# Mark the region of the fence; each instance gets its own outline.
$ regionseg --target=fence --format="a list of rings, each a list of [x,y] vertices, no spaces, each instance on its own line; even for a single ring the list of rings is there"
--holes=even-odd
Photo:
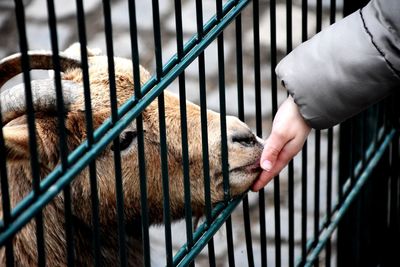
[[[2,219],[0,227],[0,244],[4,249],[7,266],[14,266],[19,259],[16,238],[31,221],[35,222],[32,234],[33,253],[39,266],[57,264],[45,244],[49,236],[44,209],[57,198],[62,198],[63,206],[54,211],[64,219],[62,238],[66,241],[59,264],[71,266],[82,264],[76,261],[77,254],[83,254],[76,234],[82,222],[77,221],[76,214],[79,210],[70,199],[76,190],[73,183],[82,171],[89,172],[91,218],[85,237],[91,240],[91,251],[87,254],[88,262],[97,266],[108,264],[104,256],[104,234],[100,226],[99,210],[103,200],[97,174],[100,163],[94,160],[113,143],[114,147],[115,223],[110,231],[119,236],[115,242],[118,264],[122,266],[132,263],[128,248],[132,232],[137,232],[142,250],[140,256],[145,266],[155,265],[180,266],[194,265],[215,266],[332,266],[398,266],[400,199],[399,201],[397,107],[391,98],[333,129],[313,132],[300,155],[292,161],[282,175],[257,194],[249,192],[231,200],[229,192],[228,149],[226,114],[236,115],[252,127],[258,136],[266,138],[279,102],[287,96],[277,83],[274,71],[277,61],[295,46],[334,21],[341,12],[348,14],[364,3],[327,1],[260,1],[256,0],[176,1],[167,8],[165,2],[154,0],[146,4],[140,1],[92,2],[76,1],[72,18],[77,32],[74,36],[85,48],[92,38],[91,28],[97,29],[98,12],[103,13],[104,43],[109,65],[111,117],[95,130],[90,96],[89,66],[86,49],[80,49],[84,92],[84,109],[87,140],[72,151],[67,147],[63,103],[58,101],[55,116],[59,125],[59,164],[47,175],[43,176],[37,152],[34,109],[32,102],[30,62],[28,56],[29,41],[34,42],[26,18],[37,22],[38,18],[28,12],[33,4],[44,10],[53,57],[55,88],[60,101],[62,64],[58,56],[63,27],[59,27],[60,4],[49,0],[45,2],[16,0],[7,6],[15,9],[16,32],[7,32],[12,40],[18,40],[26,96],[32,190],[17,203],[10,203],[14,183],[12,174],[7,172],[6,152],[3,131],[0,137],[1,165]],[[170,186],[168,167],[168,136],[165,130],[164,90],[176,86],[179,96],[181,154],[184,179],[184,222],[171,227]],[[143,129],[143,111],[158,99],[159,127],[163,206],[160,210],[165,227],[160,230],[150,227],[149,219],[147,170],[155,167],[146,162],[145,133]],[[188,116],[184,100],[188,97],[201,106],[201,145],[205,200],[204,218],[194,228],[191,203],[190,169],[188,139]],[[137,154],[140,178],[140,221],[126,224],[123,193],[131,185],[123,183],[120,135],[134,120],[137,131]],[[220,110],[222,163],[224,180],[224,201],[215,206],[211,204],[210,191],[209,141],[206,108],[211,107]],[[113,53],[126,46],[127,56],[133,58],[134,95],[117,109]],[[141,86],[139,64],[153,67],[154,74],[149,81]],[[151,253],[150,246],[154,240],[161,243],[161,254]],[[125,22],[128,38],[113,39]],[[123,15],[111,13],[117,8],[117,3],[122,4]],[[142,44],[144,36],[151,38],[150,49]],[[175,39],[173,46],[163,46],[166,38]],[[151,17],[148,28],[139,25],[148,18],[143,13]],[[146,48],[153,56],[143,60]],[[214,103],[210,103],[212,93],[216,95]],[[172,57],[166,62],[164,53]]]

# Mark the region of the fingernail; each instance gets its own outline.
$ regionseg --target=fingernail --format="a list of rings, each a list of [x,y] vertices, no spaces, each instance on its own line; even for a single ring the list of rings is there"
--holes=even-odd
[[[264,170],[269,171],[272,169],[272,163],[268,160],[266,160],[262,162],[262,166],[261,166]]]

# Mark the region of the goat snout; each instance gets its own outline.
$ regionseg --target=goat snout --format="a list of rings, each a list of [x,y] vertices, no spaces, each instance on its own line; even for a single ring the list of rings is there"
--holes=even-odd
[[[228,139],[229,161],[230,177],[231,193],[233,196],[241,193],[248,189],[256,178],[260,175],[261,170],[259,162],[263,148],[263,141],[255,135],[245,123],[234,117],[227,117],[227,129]]]
[[[239,145],[243,147],[247,147],[250,148],[263,146],[263,140],[256,136],[245,123],[234,117],[227,117],[229,142],[233,145]]]

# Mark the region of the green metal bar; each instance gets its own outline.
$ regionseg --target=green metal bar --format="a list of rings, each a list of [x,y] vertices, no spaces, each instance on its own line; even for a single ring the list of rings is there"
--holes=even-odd
[[[320,134],[321,134],[320,130],[315,130],[315,154],[314,173],[315,177],[314,182],[314,243],[318,242],[320,225],[320,172],[320,160],[321,160],[320,156],[321,152],[320,145]],[[315,267],[319,266],[319,262],[315,262]]]
[[[262,132],[261,91],[261,74],[260,67],[261,63],[260,42],[259,17],[259,0],[254,0],[252,6],[253,10],[253,29],[254,63],[254,82],[255,98],[256,120],[256,132],[257,136],[262,137]],[[261,263],[262,267],[267,267],[267,247],[266,230],[265,207],[265,197],[264,188],[259,191],[259,200],[258,198],[260,229],[260,236],[261,258]]]
[[[124,216],[124,195],[121,164],[121,152],[119,135],[113,141],[114,170],[116,194],[117,214],[118,236],[119,266],[127,266],[126,238]],[[111,119],[113,123],[118,122],[118,114],[117,97],[115,75],[115,68],[113,47],[112,32],[111,10],[110,1],[106,0],[103,0],[103,7],[104,21],[108,68],[109,93],[111,110]]]
[[[191,250],[191,247],[190,249],[186,243],[185,245],[184,245],[180,248],[174,256],[173,262],[173,266],[177,266],[186,256]],[[206,224],[208,223],[202,223],[197,229],[194,233],[193,236],[193,244],[197,243],[205,232],[209,229],[210,225]],[[213,208],[211,216],[211,220],[217,217],[224,210],[226,206],[222,203],[219,203]]]
[[[161,162],[162,178],[163,204],[163,215],[165,232],[166,260],[167,266],[172,266],[173,257],[172,250],[171,220],[170,213],[170,205],[169,184],[168,165],[168,161],[167,152],[168,154],[167,146],[167,142],[165,116],[165,110],[164,95],[162,92],[158,99],[159,126],[160,134],[160,152],[161,156],[160,158]]]
[[[199,80],[200,100],[201,118],[202,146],[203,168],[204,181],[205,199],[205,210],[207,222],[211,222],[211,212],[212,208],[211,201],[209,163],[208,138],[208,131],[207,108],[206,88],[205,73],[205,62],[204,51],[198,56]],[[196,0],[197,27],[198,35],[203,39],[203,31],[202,27],[203,23],[202,15],[202,4],[201,0]]]
[[[168,151],[167,146],[166,125],[165,118],[165,112],[164,95],[162,91],[158,98],[159,131],[160,135],[160,156],[162,175],[163,206],[163,216],[165,239],[166,263],[167,266],[172,266],[173,255],[172,254],[172,235],[171,228],[170,205],[169,185],[168,164],[168,159],[167,155]],[[155,56],[156,62],[156,75],[157,81],[160,81],[163,75],[162,60],[162,50],[159,7],[158,0],[152,0],[153,31],[154,31]]]
[[[278,102],[277,89],[277,78],[275,70],[277,63],[277,56],[276,33],[276,0],[270,0],[270,23],[271,27],[270,29],[271,51],[270,55],[271,59],[271,84],[272,106],[272,117],[274,118],[277,111]],[[281,225],[280,202],[280,178],[278,174],[273,180],[274,188],[274,214],[275,236],[275,266],[280,267],[281,265]]]
[[[206,93],[205,60],[204,50],[198,57],[199,79],[200,100],[201,118],[202,146],[203,173],[204,183],[205,211],[206,219],[206,223],[209,225],[211,222],[212,207],[211,202],[210,179],[209,161],[208,140],[207,103]],[[197,33],[199,40],[203,39],[205,34],[203,28],[203,19],[202,0],[196,0],[196,13]],[[214,241],[212,237],[208,242],[208,255],[209,263],[210,267],[216,267]]]
[[[236,45],[236,56],[237,78],[237,82],[238,104],[238,118],[243,121],[245,121],[244,102],[243,76],[243,57],[242,34],[242,23],[241,14],[239,14],[235,21]],[[252,243],[251,224],[250,218],[249,203],[247,193],[242,202],[243,208],[243,215],[246,245],[248,264],[249,267],[254,267],[254,256]]]
[[[229,177],[228,156],[227,134],[226,115],[226,107],[225,84],[225,74],[224,51],[224,40],[223,31],[217,37],[218,63],[219,90],[220,119],[221,135],[221,161],[223,180],[223,185],[225,201],[228,201],[230,198]],[[217,16],[218,20],[222,20],[222,0],[217,0],[216,2]]]
[[[63,95],[62,93],[61,74],[57,33],[55,9],[53,0],[47,0],[48,18],[48,24],[50,29],[52,52],[52,59],[54,67],[54,79],[56,91],[57,111],[60,156],[61,160],[61,167],[64,172],[68,166],[68,147],[66,142],[67,134],[66,136],[64,115],[65,115]],[[70,185],[64,188],[64,207],[65,229],[65,234],[67,246],[67,263],[69,267],[74,266],[74,244],[72,222],[72,215],[71,198]]]
[[[140,183],[140,190],[141,194],[140,198],[141,208],[141,234],[143,253],[143,260],[144,266],[151,266],[150,253],[149,222],[148,214],[147,191],[146,163],[145,162],[144,137],[143,124],[143,119],[140,113],[136,119],[138,152],[137,153],[139,169]],[[128,0],[129,11],[130,33],[133,72],[135,89],[134,87],[135,98],[140,100],[142,98],[140,78],[139,56],[137,36],[138,37],[136,17],[136,9],[134,0]]]
[[[228,153],[227,127],[226,120],[226,107],[225,84],[225,73],[224,50],[224,32],[221,32],[217,38],[218,62],[219,91],[219,98],[221,138],[221,161],[223,181],[224,200],[228,202],[231,197],[230,193]],[[235,264],[233,244],[232,223],[230,215],[226,221],[226,236],[228,252],[228,261],[230,267],[234,267]],[[216,0],[216,7],[217,19],[221,20],[223,15],[222,10],[222,0]]]
[[[315,149],[314,178],[315,176],[314,183],[314,242],[318,242],[319,234],[318,236],[319,231],[320,217],[320,166],[321,156],[320,158],[321,152],[321,130],[315,130]],[[320,32],[322,28],[322,0],[316,0],[316,33]],[[318,260],[314,262],[314,267],[319,267],[319,262]]]
[[[293,267],[295,263],[294,248],[294,160],[290,160],[288,167],[288,259],[289,267]],[[292,0],[286,0],[286,37],[287,35],[286,42],[287,40],[286,47],[286,53],[289,54],[292,50],[293,37],[292,36]]]
[[[383,141],[383,142],[378,148],[375,154],[368,163],[366,167],[357,180],[349,194],[346,197],[332,220],[331,224],[327,227],[326,231],[321,234],[320,240],[318,244],[313,250],[306,258],[305,267],[310,267],[314,262],[337,227],[339,223],[354,200],[358,195],[362,189],[364,185],[369,179],[372,172],[387,149],[395,135],[396,131],[392,129],[390,132]]]
[[[204,187],[205,209],[206,220],[206,224],[210,225],[212,218],[211,216],[212,212],[211,196],[210,183],[209,156],[208,145],[208,131],[207,108],[205,66],[205,56],[203,51],[198,57],[199,79],[200,101],[201,116],[202,150],[203,169]],[[197,33],[200,39],[204,39],[203,25],[203,21],[202,0],[196,0],[196,13]],[[213,237],[208,242],[208,251],[209,265],[213,267],[216,266],[215,257],[215,253]]]
[[[86,33],[85,14],[82,0],[76,0],[77,12],[78,31],[79,37],[81,58],[83,81],[84,96],[85,114],[86,126],[87,144],[89,150],[94,143],[93,124],[91,101],[91,97],[89,75],[88,67],[87,40]],[[99,215],[99,203],[97,186],[96,165],[94,160],[89,165],[89,175],[91,195],[92,226],[92,238],[94,266],[100,266],[100,241],[99,234],[100,236]],[[67,159],[73,158],[73,156],[78,154],[78,149],[76,153],[72,152],[70,157]],[[45,180],[51,182],[50,175]],[[72,163],[69,159],[69,166],[72,166]]]
[[[4,223],[5,227],[7,228],[10,222],[10,211],[11,207],[10,198],[9,185],[7,171],[7,167],[6,160],[0,160],[0,169],[1,189],[1,193],[2,207]],[[10,267],[14,266],[14,255],[12,238],[5,243],[6,257],[6,267]],[[3,127],[1,124],[0,135],[0,159],[6,159],[6,152],[4,139],[3,132]],[[2,119],[1,112],[0,111],[0,121],[4,121]]]
[[[186,99],[185,76],[185,72],[182,72],[179,78],[179,95],[180,103],[181,125],[181,134],[182,156],[182,164],[184,179],[185,208],[185,216],[186,228],[187,244],[190,249],[193,243],[193,229],[191,201],[190,177],[189,170],[189,149],[188,145],[187,122]],[[182,16],[182,11],[181,0],[175,0],[175,13],[177,50],[177,54],[179,61],[183,56],[183,39]]]
[[[214,219],[208,230],[206,231],[194,245],[187,255],[181,260],[177,266],[181,267],[189,265],[194,259],[202,250],[208,242],[226,221],[234,210],[240,203],[245,195],[239,197],[230,201],[228,205],[226,206],[218,217]]]
[[[327,220],[326,224],[330,224],[331,223],[332,207],[332,186],[333,154],[333,128],[329,128],[328,131],[328,138],[327,159],[327,178],[326,201],[327,199],[326,206],[326,216]],[[326,267],[330,267],[331,263],[331,239],[328,239],[326,246],[325,255],[325,265]]]
[[[21,54],[21,65],[23,72],[23,77],[26,101],[27,120],[29,137],[29,145],[30,163],[32,175],[32,186],[34,197],[36,198],[41,195],[40,184],[40,173],[39,162],[36,131],[34,111],[35,112],[32,100],[32,94],[30,70],[30,64],[28,56],[28,43],[26,33],[26,27],[25,12],[23,2],[20,0],[15,0],[15,12],[19,38],[19,42]],[[35,220],[36,224],[36,242],[38,262],[38,266],[42,267],[46,265],[45,244],[43,222],[42,210],[37,212]]]
[[[327,224],[331,224],[330,223],[332,204],[332,172],[333,158],[332,154],[333,150],[333,127],[328,130],[328,149],[327,154],[328,152],[327,159],[328,163],[327,168],[327,187],[326,196],[327,200],[326,207]],[[329,238],[326,243],[325,256],[325,267],[331,267],[331,250],[332,245],[331,238]],[[333,24],[335,22],[336,14],[336,0],[330,0],[330,15],[329,13],[330,24]]]
[[[302,188],[301,189],[301,215],[302,219],[301,224],[301,251],[302,259],[304,260],[306,256],[307,252],[306,247],[307,249],[307,179],[308,175],[307,174],[307,168],[308,164],[307,159],[307,147],[308,142],[306,141],[303,147],[302,152],[302,165],[301,184]],[[302,0],[302,40],[304,43],[308,38],[308,31],[307,33],[308,25],[308,0]]]

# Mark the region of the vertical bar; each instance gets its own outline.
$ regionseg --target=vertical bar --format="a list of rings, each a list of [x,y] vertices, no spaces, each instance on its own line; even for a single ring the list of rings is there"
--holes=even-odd
[[[32,172],[33,190],[35,197],[41,194],[40,189],[40,178],[39,161],[37,153],[37,141],[35,127],[34,107],[32,101],[32,97],[30,72],[30,64],[28,56],[28,45],[26,35],[26,30],[25,25],[26,25],[24,8],[22,0],[15,0],[15,7],[16,19],[19,37],[19,42],[21,54],[21,64],[23,72],[23,79],[25,86],[25,91],[27,112],[27,116],[29,137],[29,141],[30,163]],[[43,224],[43,212],[41,211],[35,216],[36,226],[36,237],[38,257],[38,266],[46,266],[44,233]]]
[[[50,29],[52,52],[53,56],[52,57],[54,69],[54,77],[56,92],[58,125],[59,135],[60,135],[59,142],[61,161],[61,166],[63,173],[68,167],[68,163],[67,159],[68,155],[68,149],[66,141],[65,123],[64,118],[65,114],[61,80],[61,74],[57,34],[55,8],[53,0],[47,0],[48,16],[48,24]],[[73,236],[72,221],[71,198],[70,186],[68,185],[64,190],[64,198],[65,226],[67,246],[67,262],[68,266],[74,266],[74,247]]]
[[[302,196],[301,203],[302,207],[301,212],[301,220],[302,218],[301,227],[301,250],[302,260],[305,260],[307,255],[307,251],[306,247],[307,243],[307,143],[305,143],[302,153],[302,174],[301,178],[302,182],[302,190],[301,188]]]
[[[229,201],[230,197],[229,180],[228,153],[226,127],[226,110],[225,87],[225,75],[224,52],[224,36],[222,31],[217,39],[218,55],[218,67],[219,85],[219,89],[220,97],[219,95],[220,113],[221,139],[221,157],[223,180],[223,185],[225,201]],[[217,18],[218,22],[222,17],[222,0],[216,0]]]
[[[276,36],[276,0],[270,0],[270,23],[271,27],[270,31],[271,37],[271,81],[272,103],[272,115],[274,118],[278,108],[277,85],[277,79],[275,71],[275,68],[277,64],[277,59]],[[275,266],[280,267],[281,265],[281,238],[280,197],[280,180],[278,175],[274,179],[274,209],[275,217],[274,215],[275,223]]]
[[[359,136],[361,140],[360,141],[360,151],[362,164],[362,168],[364,168],[366,164],[366,155],[368,143],[368,137],[367,132],[368,134],[368,129],[367,112],[363,112],[361,115],[360,124],[361,122],[360,130],[361,128],[361,135]]]
[[[286,0],[286,31],[287,41],[286,46],[287,44],[287,49],[286,51],[288,55],[292,50],[293,37],[292,36],[292,0]]]
[[[329,225],[331,221],[332,211],[332,179],[333,151],[333,128],[329,128],[331,129],[328,129],[328,138],[327,159],[327,183],[326,198],[327,202],[326,205],[326,214],[327,220],[326,225]],[[327,241],[325,253],[325,267],[329,267],[331,263],[331,239],[330,237]]]
[[[11,209],[9,189],[6,161],[6,155],[5,144],[3,134],[3,125],[1,125],[0,134],[0,158],[4,160],[0,160],[0,166],[1,188],[1,195],[3,214],[4,224],[5,230],[11,222],[10,213]],[[5,247],[6,253],[6,267],[10,267],[14,266],[14,256],[12,239],[9,239],[6,243]],[[0,122],[2,122],[1,112],[0,114]]]
[[[119,137],[116,137],[113,142],[115,181],[116,191],[117,209],[118,231],[118,240],[119,262],[120,266],[127,266],[127,262],[125,233],[124,210],[124,200],[122,179],[121,160],[121,153]],[[113,124],[118,121],[118,110],[115,76],[115,68],[113,50],[112,30],[111,11],[110,2],[107,0],[103,0],[103,8],[105,28],[106,46],[107,53],[109,89],[110,91],[111,119]]]
[[[93,146],[94,142],[93,133],[93,123],[91,103],[91,97],[88,67],[87,51],[86,47],[87,43],[85,17],[82,0],[76,0],[77,10],[78,29],[79,37],[81,58],[83,81],[86,128],[87,140],[89,149]],[[96,164],[93,160],[89,165],[89,175],[91,194],[92,225],[93,248],[94,266],[100,266],[100,237],[99,214],[99,203],[96,172]]]
[[[349,142],[350,138],[350,121],[348,120],[340,124],[339,143],[339,164],[338,195],[338,204],[339,206],[343,204],[344,198],[343,187],[349,176],[351,171],[350,160],[348,151],[351,146]],[[342,261],[347,262],[347,256],[351,246],[350,241],[351,232],[347,223],[348,219],[339,223],[337,233],[337,261],[339,266]]]
[[[350,126],[350,140],[351,148],[349,152],[350,168],[350,177],[351,185],[352,187],[355,183],[355,167],[357,160],[355,157],[356,157],[356,152],[355,154],[356,148],[355,135],[356,127],[356,123],[355,119],[351,119]]]
[[[152,0],[152,10],[153,22],[154,38],[155,48],[156,68],[156,76],[158,81],[161,79],[162,75],[162,51],[161,38],[161,34],[160,23],[161,25],[159,14],[159,5],[158,0]]]
[[[288,259],[289,267],[293,267],[295,263],[294,248],[295,248],[294,241],[294,165],[293,160],[289,162],[288,169],[288,235],[289,233],[288,240],[288,254],[289,258]]]
[[[336,19],[336,0],[330,0],[330,24],[331,24],[335,23]]]
[[[221,32],[217,38],[218,56],[218,65],[219,87],[219,96],[220,116],[221,138],[221,161],[223,180],[224,199],[227,203],[230,199],[229,169],[228,160],[227,130],[226,120],[225,77],[224,50],[224,32]],[[228,250],[228,254],[229,266],[234,267],[235,265],[233,244],[232,227],[231,217],[229,216],[226,221],[227,244]],[[217,21],[220,21],[223,15],[222,10],[222,0],[217,0],[216,5]]]
[[[205,71],[205,64],[204,51],[198,56],[199,72],[199,83],[200,97],[201,119],[202,144],[203,168],[204,181],[205,199],[206,222],[209,226],[212,220],[211,215],[212,206],[211,205],[210,178],[209,162],[208,139],[208,132],[206,92]],[[203,23],[202,0],[196,0],[196,18],[197,28],[198,42],[203,38]],[[215,257],[214,242],[212,237],[208,243],[209,266],[212,267],[216,266]]]
[[[393,128],[397,130],[392,140],[390,158],[390,192],[389,205],[390,209],[388,210],[389,214],[388,226],[389,230],[389,234],[388,254],[391,256],[387,257],[387,263],[396,262],[396,259],[399,259],[397,252],[400,246],[398,241],[400,236],[400,216],[399,207],[400,203],[399,198],[400,193],[399,182],[399,164],[400,160],[399,155],[399,141],[400,143],[399,134],[399,117],[400,109],[398,108],[397,101],[399,95],[397,92],[391,99],[389,110],[390,117],[391,123]]]
[[[316,33],[320,32],[322,28],[322,0],[316,0],[316,29]]]
[[[169,189],[168,164],[166,132],[165,115],[165,110],[164,95],[162,92],[158,98],[159,120],[160,135],[161,163],[162,174],[163,196],[164,204],[163,211],[165,230],[166,256],[166,266],[172,266],[172,247],[171,228],[170,209],[169,202],[170,204]]]
[[[333,127],[328,130],[328,137],[327,160],[327,178],[326,201],[327,199],[326,208],[326,213],[327,221],[326,225],[329,225],[331,221],[332,211],[332,174],[333,152]],[[327,241],[325,249],[325,267],[331,267],[331,251],[332,243],[330,237]],[[330,15],[329,19],[331,24],[335,23],[336,17],[336,0],[330,0]]]
[[[236,45],[236,54],[237,82],[238,104],[238,115],[239,119],[243,121],[245,120],[244,101],[243,80],[243,55],[242,34],[242,17],[240,13],[236,18],[235,23]]]
[[[150,255],[149,225],[147,196],[147,182],[145,160],[143,122],[142,114],[139,114],[136,120],[138,149],[138,154],[137,152],[139,168],[141,203],[141,234],[143,254],[143,260],[144,266],[151,266]],[[131,45],[131,49],[133,69],[134,79],[134,93],[136,99],[140,100],[142,96],[141,91],[141,85],[139,61],[139,56],[137,36],[138,36],[137,28],[135,0],[128,0],[129,12],[130,35]]]
[[[238,104],[238,116],[240,120],[245,121],[244,106],[243,78],[243,62],[242,31],[242,23],[241,14],[239,14],[235,21],[236,45],[236,53],[237,75],[237,80]],[[248,265],[250,267],[254,267],[254,259],[252,243],[251,227],[249,209],[249,205],[248,196],[246,195],[243,199],[243,214],[245,234]]]
[[[165,116],[164,94],[162,92],[158,98],[159,127],[160,129],[161,166],[162,170],[163,191],[163,195],[164,203],[163,210],[165,230],[166,261],[166,266],[172,266],[172,261],[173,257],[172,252],[171,221],[170,214],[170,206],[169,187],[168,166],[166,133]],[[154,33],[155,52],[156,62],[156,72],[157,80],[160,81],[162,74],[162,54],[161,33],[160,29],[159,6],[158,0],[152,0],[153,25]]]
[[[319,237],[319,227],[320,219],[319,221],[320,211],[320,198],[319,200],[320,194],[320,137],[321,133],[320,130],[315,130],[315,161],[314,170],[315,180],[314,189],[315,187],[314,196],[314,246],[318,245]],[[316,0],[316,33],[320,32],[322,27],[322,0]],[[317,267],[319,266],[319,262],[318,258],[314,261],[314,266]]]
[[[254,70],[255,92],[256,119],[256,132],[257,136],[262,137],[261,97],[261,83],[260,60],[260,42],[259,19],[259,0],[253,0],[253,23],[254,63]],[[260,237],[261,259],[261,263],[262,267],[267,267],[267,244],[266,233],[265,210],[265,197],[264,188],[259,191],[259,205],[260,227]]]
[[[319,219],[320,213],[319,215],[320,209],[320,199],[319,201],[320,193],[320,130],[315,130],[315,162],[314,169],[315,181],[314,202],[314,245],[315,247],[318,243],[319,239],[319,225],[320,221]],[[314,266],[319,266],[319,262],[318,257],[314,263]]]
[[[308,0],[302,0],[302,42],[305,42],[308,38]]]
[[[190,177],[189,172],[189,153],[187,131],[187,122],[186,103],[185,80],[185,72],[183,71],[179,77],[179,92],[180,102],[181,124],[182,157],[184,180],[185,204],[185,215],[186,227],[187,245],[189,250],[193,245],[192,215],[191,202]],[[181,0],[175,0],[175,13],[177,40],[177,50],[178,60],[182,59],[184,55],[183,50],[183,40],[182,19],[182,15]],[[190,266],[194,266],[194,262],[192,262]]]
[[[301,227],[301,258],[303,263],[306,258],[307,252],[306,246],[307,244],[307,164],[307,146],[308,142],[306,141],[303,147],[302,154],[302,170],[301,181],[302,187],[301,191],[302,195],[301,203],[302,201],[301,220],[302,218]],[[308,19],[307,15],[308,1],[306,0],[302,0],[302,42],[306,41],[308,38],[307,28],[308,26],[307,19]]]
[[[389,244],[391,258],[394,263],[394,257],[398,257],[398,254],[394,251],[399,247],[398,242],[398,237],[400,236],[399,219],[398,205],[400,204],[398,201],[399,191],[399,160],[400,162],[399,155],[399,133],[397,132],[392,141],[391,150],[390,179],[391,179],[390,186],[390,193],[389,228],[390,237],[389,239],[391,244]],[[392,103],[392,107],[394,106]]]
[[[289,237],[288,244],[288,259],[289,267],[294,267],[295,262],[294,258],[294,160],[290,160],[288,167],[288,239]],[[287,54],[291,53],[292,47],[292,0],[286,0],[286,20],[287,50]]]

